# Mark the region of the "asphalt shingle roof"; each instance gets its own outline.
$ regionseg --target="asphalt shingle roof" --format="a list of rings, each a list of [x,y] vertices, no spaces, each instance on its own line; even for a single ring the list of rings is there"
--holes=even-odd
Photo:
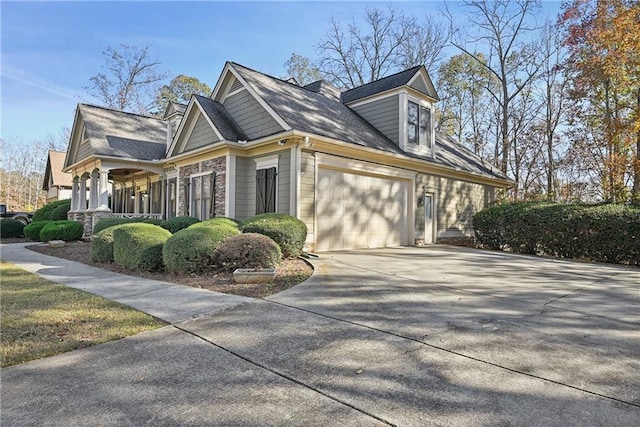
[[[248,138],[236,123],[223,105],[209,98],[198,95],[194,95],[196,99],[203,109],[214,125],[222,135],[225,140],[230,141],[247,140]]]
[[[123,112],[86,104],[79,104],[79,108],[92,151],[94,155],[99,155],[147,160],[164,159],[166,149],[167,127],[166,123],[161,119]]]
[[[405,152],[367,121],[334,97],[315,92],[320,85],[316,83],[303,87],[264,74],[232,62],[235,69],[270,107],[293,129],[339,140],[345,142],[381,150],[422,160],[428,163],[444,166],[460,171],[468,172],[491,178],[507,179],[502,173],[450,137],[440,134],[436,134],[435,158]],[[373,83],[359,93],[373,94],[372,89],[383,91],[407,83],[420,67],[416,67]]]
[[[406,85],[422,66],[416,66],[411,68],[375,81],[346,91],[341,93],[341,100],[344,104],[363,98],[392,89]]]

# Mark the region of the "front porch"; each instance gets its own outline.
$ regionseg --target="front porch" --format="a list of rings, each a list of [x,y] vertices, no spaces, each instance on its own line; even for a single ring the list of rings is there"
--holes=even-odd
[[[94,169],[91,173],[74,174],[72,189],[71,208],[68,214],[68,219],[83,222],[84,226],[84,232],[83,237],[87,238],[92,235],[92,230],[100,219],[113,217],[134,218],[165,219],[167,211],[164,200],[166,182],[161,175],[156,172],[140,169],[118,168],[107,168],[103,167]],[[87,187],[89,189],[87,198]]]

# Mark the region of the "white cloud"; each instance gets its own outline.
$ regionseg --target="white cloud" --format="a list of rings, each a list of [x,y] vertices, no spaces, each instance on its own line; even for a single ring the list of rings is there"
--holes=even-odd
[[[59,85],[33,75],[24,70],[3,64],[1,72],[2,77],[21,82],[60,96],[76,101],[80,98],[80,93],[76,90]]]

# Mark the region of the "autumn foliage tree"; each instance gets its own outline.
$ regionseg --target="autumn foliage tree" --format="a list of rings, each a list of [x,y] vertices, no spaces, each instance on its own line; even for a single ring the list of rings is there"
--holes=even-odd
[[[574,121],[573,143],[585,158],[591,158],[592,165],[598,167],[597,171],[605,201],[624,202],[630,198],[640,202],[640,161],[638,156],[640,152],[640,38],[637,33],[640,28],[640,2],[636,0],[572,0],[564,5],[560,21],[566,32],[565,41],[569,54],[565,65],[572,73],[572,85],[571,90]]]

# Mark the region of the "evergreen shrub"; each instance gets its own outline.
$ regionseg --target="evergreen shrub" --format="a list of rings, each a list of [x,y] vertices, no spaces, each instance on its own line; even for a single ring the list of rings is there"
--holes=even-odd
[[[304,244],[307,234],[307,228],[304,222],[294,217],[288,215],[273,213],[260,214],[250,218],[243,222],[240,227],[243,233],[258,233],[269,237],[278,244],[282,252],[283,257],[289,258],[298,256],[302,254]]]
[[[40,241],[45,242],[53,240],[74,241],[82,239],[84,228],[83,223],[71,220],[64,220],[62,221],[51,221],[42,228],[39,235]]]
[[[218,226],[199,226],[200,223],[179,231],[168,239],[163,248],[162,254],[164,263],[168,271],[179,274],[190,274],[199,273],[215,268],[214,262],[215,250],[219,243],[228,237],[241,233],[237,228],[233,228],[223,224]]]
[[[171,237],[171,233],[160,227],[155,225],[137,222],[120,225],[113,230],[113,248],[114,262],[117,264],[134,271],[152,271],[161,269],[163,265],[162,258],[162,249],[167,239]]]
[[[40,233],[43,228],[52,221],[46,220],[41,221],[35,221],[31,223],[24,227],[23,232],[26,237],[33,241],[40,241]]]
[[[0,238],[16,238],[21,237],[24,235],[23,231],[25,227],[21,222],[13,219],[6,218],[2,218],[0,221]]]
[[[231,272],[239,268],[274,268],[279,264],[282,259],[282,253],[277,243],[270,238],[264,235],[255,233],[243,233],[226,239],[218,246],[215,252],[215,263],[218,269],[224,271]]]

